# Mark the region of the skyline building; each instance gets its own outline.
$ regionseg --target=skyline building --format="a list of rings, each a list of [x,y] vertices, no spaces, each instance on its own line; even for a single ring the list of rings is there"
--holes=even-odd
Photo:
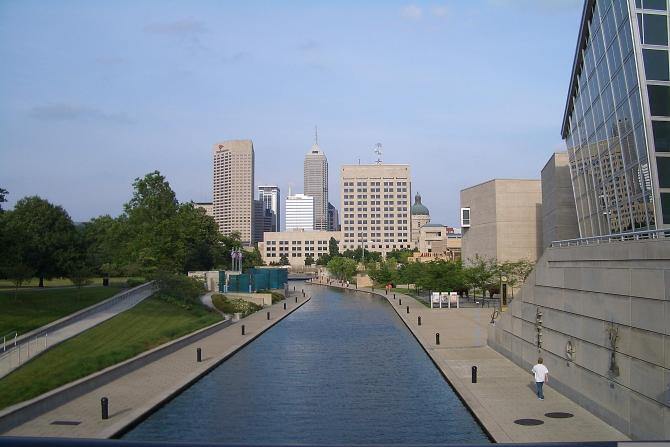
[[[257,187],[259,196],[258,199],[262,201],[265,208],[273,213],[273,221],[270,230],[263,230],[266,231],[281,231],[281,195],[280,188],[275,185],[262,185]]]
[[[254,152],[252,140],[231,140],[218,143],[213,146],[213,213],[221,234],[228,235],[237,231],[240,235],[242,244],[249,247],[253,241],[254,189]]]
[[[339,218],[339,213],[336,207],[329,202],[328,205],[328,231],[340,231]]]
[[[313,219],[314,217],[313,228],[320,231],[329,230],[328,211],[328,163],[325,155],[318,145],[318,137],[315,132],[315,142],[308,153],[305,155],[304,164],[304,194],[313,197],[314,204]]]
[[[286,201],[286,231],[299,230],[303,230],[310,231],[314,230],[314,199],[310,196],[302,194],[296,194],[294,195],[288,195]]]
[[[369,165],[342,165],[340,177],[342,226],[343,239],[341,245],[343,250],[361,248],[384,253],[397,249],[412,249],[410,212],[411,200],[411,185],[410,166],[406,164],[386,164],[380,163]]]
[[[415,202],[411,208],[411,237],[414,248],[419,248],[419,241],[422,227],[430,222],[430,216],[428,208],[422,204],[421,195],[417,192],[415,196]]]
[[[670,225],[670,73],[668,51],[668,21],[667,2],[650,0],[620,0],[615,2],[589,0],[585,2],[561,133],[567,147],[580,236],[585,237],[666,228]]]

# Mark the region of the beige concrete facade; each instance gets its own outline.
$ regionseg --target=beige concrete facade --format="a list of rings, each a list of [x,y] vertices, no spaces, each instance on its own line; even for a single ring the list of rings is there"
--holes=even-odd
[[[569,161],[567,152],[555,152],[541,171],[542,198],[542,251],[551,245],[552,241],[580,238],[574,197],[569,168]]]
[[[252,140],[232,140],[218,143],[213,146],[213,207],[214,217],[219,227],[219,231],[226,235],[236,232],[240,234],[243,245],[250,246],[253,238],[254,166],[254,152]]]
[[[489,344],[524,368],[529,368],[541,354],[550,372],[552,386],[632,438],[649,440],[670,439],[670,242],[666,239],[619,242],[546,249],[521,291],[489,333]]]
[[[342,249],[355,249],[361,247],[384,254],[395,249],[412,248],[410,208],[411,204],[411,178],[409,165],[395,164],[375,164],[373,165],[344,165],[341,169],[341,189]]]
[[[264,233],[264,241],[259,243],[258,247],[265,264],[275,263],[279,263],[282,255],[286,255],[292,267],[305,267],[304,262],[307,256],[312,256],[315,262],[321,255],[329,253],[329,242],[332,236],[339,242],[342,240],[342,232],[293,230],[295,231],[273,232],[268,232]]]
[[[470,227],[462,227],[462,258],[466,262],[476,256],[494,258],[500,261],[514,261],[524,259],[535,261],[539,254],[542,242],[541,210],[542,196],[540,180],[512,179],[496,179],[462,190],[460,194],[461,208],[470,208]]]
[[[433,260],[456,260],[461,259],[462,237],[461,233],[456,233],[454,228],[438,224],[425,224],[419,231],[419,242],[418,244],[419,252],[414,254],[412,259],[421,262],[429,262]]]
[[[214,217],[214,210],[213,203],[211,202],[196,202],[194,204],[196,208],[200,208],[203,209],[208,216]]]

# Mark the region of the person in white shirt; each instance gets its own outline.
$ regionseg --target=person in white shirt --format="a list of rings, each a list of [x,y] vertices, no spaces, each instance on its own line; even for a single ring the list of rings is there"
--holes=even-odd
[[[538,363],[533,367],[531,371],[534,375],[536,386],[536,390],[537,396],[539,400],[544,400],[543,389],[543,384],[549,380],[548,371],[547,367],[543,365],[543,357],[538,357]]]

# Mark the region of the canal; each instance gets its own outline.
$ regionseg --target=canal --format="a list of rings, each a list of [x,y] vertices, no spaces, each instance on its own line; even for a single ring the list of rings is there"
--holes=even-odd
[[[218,442],[232,444],[424,444],[471,442],[486,443],[488,438],[389,304],[382,298],[359,293],[306,285],[311,300],[157,411],[124,436],[126,440]]]

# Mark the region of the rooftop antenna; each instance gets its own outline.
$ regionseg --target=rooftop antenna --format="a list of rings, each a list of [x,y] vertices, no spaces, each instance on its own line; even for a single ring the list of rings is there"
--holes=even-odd
[[[290,182],[288,185],[288,196],[292,196],[291,195],[292,184]]]
[[[315,145],[319,146],[318,145],[318,130],[316,124],[315,126]]]
[[[382,157],[383,153],[382,149],[382,145],[381,143],[377,143],[374,148],[374,152],[377,156],[376,164],[382,164],[383,162]]]

